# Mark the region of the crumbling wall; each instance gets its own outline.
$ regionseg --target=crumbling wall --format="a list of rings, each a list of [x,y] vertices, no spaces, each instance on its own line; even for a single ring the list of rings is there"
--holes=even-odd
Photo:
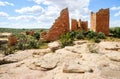
[[[105,34],[106,35],[110,34],[109,33],[109,19],[110,13],[109,12],[109,8],[107,9],[101,9],[96,13],[91,13],[91,30],[95,31],[96,32],[101,32]]]
[[[78,21],[74,19],[72,19],[71,24],[71,31],[80,30],[88,31],[88,21],[81,21],[81,19]]]
[[[69,24],[69,15],[68,8],[66,8],[62,10],[59,17],[57,18],[52,26],[49,31],[44,37],[43,39],[47,41],[54,41],[59,39],[61,35],[70,31]]]
[[[71,30],[74,31],[78,29],[78,23],[76,19],[72,19],[71,22]]]

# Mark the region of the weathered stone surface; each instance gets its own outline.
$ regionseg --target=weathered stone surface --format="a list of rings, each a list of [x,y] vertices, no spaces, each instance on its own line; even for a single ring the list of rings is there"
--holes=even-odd
[[[42,49],[34,51],[32,55],[34,56],[32,57],[40,57],[48,53],[52,52],[50,48],[46,48],[48,49]]]
[[[51,28],[50,28],[49,32],[45,35],[44,40],[49,41],[54,41],[59,39],[61,35],[70,31],[69,22],[69,15],[68,8],[66,8],[62,10],[60,14],[60,15],[56,21],[55,19],[55,22]]]
[[[81,41],[80,44],[75,45],[60,49],[56,50],[54,53],[50,53],[43,55],[39,54],[43,52],[48,52],[50,49],[51,48],[43,50],[39,49],[36,50],[36,49],[27,50],[19,52],[19,54],[18,56],[16,55],[12,55],[12,57],[16,56],[19,60],[19,58],[21,59],[21,56],[24,55],[28,56],[29,57],[25,57],[25,59],[12,63],[0,65],[0,79],[119,79],[120,77],[120,64],[119,57],[120,52],[111,50],[113,51],[105,50],[109,52],[107,53],[102,54],[99,52],[105,52],[102,50],[98,51],[97,53],[93,52],[89,52],[89,49],[96,50],[96,47],[100,49],[101,47],[102,46],[98,47],[96,46],[100,44],[88,43],[89,42],[81,44]],[[33,54],[35,51],[37,55],[39,56],[33,57]],[[73,51],[72,52],[73,48],[76,50],[77,50],[77,52]],[[105,44],[104,48],[108,47]],[[108,57],[109,53],[111,55]],[[85,52],[87,51],[88,49],[88,53]],[[113,43],[110,45],[113,45],[114,41]],[[115,52],[115,56],[113,55]],[[3,58],[5,57],[1,56],[0,57],[4,57]],[[85,46],[85,49],[83,49],[84,48]],[[82,46],[83,48],[81,48]],[[86,51],[86,47],[87,49]]]
[[[96,13],[91,12],[91,20],[90,18],[91,22],[91,30],[97,32],[101,32],[105,34],[106,35],[110,34],[109,33],[109,15],[110,17],[109,9],[101,9]]]
[[[80,62],[76,60],[74,60],[69,62],[68,62],[64,64],[63,71],[63,72],[68,73],[83,73],[92,71],[92,69],[86,65],[84,65]]]
[[[106,50],[112,50],[116,51],[120,50],[120,42],[102,42],[98,44],[100,45],[99,46],[105,49]]]
[[[114,61],[116,61],[120,62],[120,52],[112,52],[105,55],[110,59]]]
[[[81,45],[85,43],[87,43],[87,41],[82,40],[84,41],[78,40],[80,41],[74,41],[73,43],[76,45]]]
[[[51,50],[49,49],[43,49],[33,50],[34,49],[31,50],[19,51],[14,54],[11,54],[7,56],[0,58],[0,64],[4,64],[11,63],[18,62],[31,57],[35,57],[35,56],[39,57],[49,52],[51,52]]]
[[[53,52],[61,47],[60,46],[60,45],[58,41],[56,41],[49,43],[48,46]]]
[[[48,70],[52,69],[56,67],[58,62],[58,58],[57,57],[52,54],[54,53],[51,53],[47,54],[43,57],[39,59],[39,60],[32,64],[36,65],[33,67],[37,67],[35,68],[34,69],[38,68],[37,69],[40,68],[38,69],[44,70]]]

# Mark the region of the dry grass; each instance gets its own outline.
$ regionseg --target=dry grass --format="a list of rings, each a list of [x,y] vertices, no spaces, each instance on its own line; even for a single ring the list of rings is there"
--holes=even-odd
[[[120,42],[120,38],[109,37],[105,37],[107,38],[102,40],[103,41],[107,41],[116,42]]]

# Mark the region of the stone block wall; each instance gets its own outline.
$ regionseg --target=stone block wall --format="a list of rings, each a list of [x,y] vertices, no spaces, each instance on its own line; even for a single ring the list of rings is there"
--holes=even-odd
[[[73,19],[71,20],[71,24],[72,28],[71,26],[71,31],[74,31],[78,29],[78,23],[76,19]]]
[[[59,39],[61,35],[70,31],[69,22],[69,15],[68,8],[63,9],[60,13],[60,16],[56,19],[54,23],[47,34],[44,36],[43,35],[44,38],[43,39],[47,41],[54,41]]]
[[[109,12],[109,8],[107,9],[101,9],[96,13],[91,12],[91,30],[95,31],[96,32],[101,32],[105,34],[105,35],[109,35],[109,21],[110,17],[109,19],[110,13]]]
[[[74,19],[72,19],[71,22],[71,31],[79,30],[83,30],[87,32],[88,30],[88,21],[81,21],[81,19],[78,21]]]

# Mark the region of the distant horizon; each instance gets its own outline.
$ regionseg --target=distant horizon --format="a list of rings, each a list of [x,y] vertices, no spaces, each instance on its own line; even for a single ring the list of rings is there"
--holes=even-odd
[[[28,30],[33,29],[51,29],[49,28],[10,28],[4,27],[0,27],[0,29],[30,29]],[[111,28],[120,27],[120,26],[110,26],[112,27],[108,27]],[[90,27],[87,28],[90,29]]]
[[[0,0],[0,28],[17,28],[21,29],[25,28],[28,29],[43,28],[50,29],[53,24],[59,15],[61,10],[67,7],[68,7],[69,11],[70,21],[73,18],[78,20],[79,19],[85,20],[88,21],[89,24],[88,24],[90,28],[90,12],[97,12],[100,10],[98,9],[104,8],[102,9],[110,8],[110,27],[120,27],[120,0],[105,0],[107,1],[101,0],[75,0],[77,1],[69,0],[60,1],[48,0],[18,0],[20,1],[12,0]]]

